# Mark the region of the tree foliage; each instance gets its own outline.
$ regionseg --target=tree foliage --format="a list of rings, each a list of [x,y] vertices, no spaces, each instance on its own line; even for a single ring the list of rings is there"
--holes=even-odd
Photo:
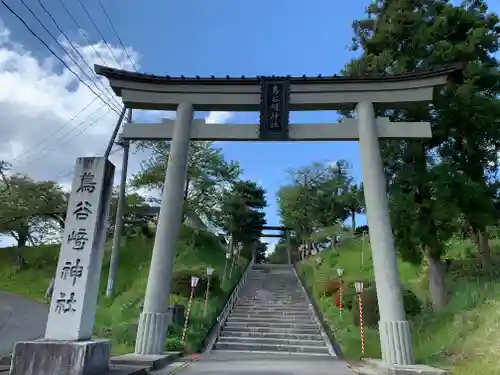
[[[233,239],[233,243],[240,242],[246,245],[250,245],[259,239],[262,233],[262,226],[266,225],[265,215],[263,210],[267,205],[264,189],[251,181],[236,181],[232,186],[231,190],[225,192],[222,202],[222,207],[219,219],[219,225],[223,228],[225,232],[231,235]]]
[[[193,213],[210,222],[216,221],[220,211],[220,204],[226,191],[241,174],[239,163],[232,161],[226,161],[220,148],[214,147],[213,142],[193,141],[190,146],[186,187],[184,196],[185,200],[184,212],[188,215]],[[131,179],[134,187],[161,191],[163,187],[170,149],[170,142],[141,142],[138,150],[150,152],[150,157],[141,164],[141,170]]]
[[[290,183],[280,188],[278,195],[278,202],[279,212],[284,226],[291,228],[300,241],[309,241],[313,237],[318,238],[318,232],[343,222],[349,215],[361,213],[363,201],[360,197],[359,188],[353,183],[353,179],[349,173],[349,164],[342,160],[330,165],[322,163],[314,163],[300,169],[289,171]]]
[[[367,10],[368,19],[354,23],[353,49],[361,50],[362,56],[348,63],[342,74],[349,75],[374,75],[410,72],[450,63],[463,63],[463,79],[449,84],[441,90],[433,103],[414,106],[403,110],[377,111],[377,115],[400,121],[427,121],[431,123],[434,138],[428,141],[388,141],[383,143],[383,159],[387,174],[394,230],[399,250],[405,258],[418,262],[425,257],[429,265],[429,285],[434,307],[439,310],[447,303],[441,261],[445,242],[463,222],[475,234],[485,267],[491,263],[486,227],[499,219],[495,208],[497,159],[500,136],[500,104],[498,97],[500,86],[499,64],[494,55],[499,49],[500,27],[498,16],[489,12],[484,0],[467,0],[456,6],[446,0],[378,0],[371,3]]]
[[[18,247],[23,247],[29,244],[34,245],[41,243],[49,236],[56,234],[64,225],[68,195],[63,191],[60,185],[52,181],[35,181],[24,175],[15,174],[9,177],[5,176],[0,183],[0,233],[13,237],[17,242]]]

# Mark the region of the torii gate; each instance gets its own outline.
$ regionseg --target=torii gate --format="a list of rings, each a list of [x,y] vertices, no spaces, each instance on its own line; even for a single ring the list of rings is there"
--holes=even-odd
[[[430,123],[391,122],[386,118],[375,118],[374,107],[394,109],[415,103],[432,101],[435,88],[446,84],[449,77],[461,70],[455,65],[433,70],[392,76],[358,77],[289,77],[193,78],[146,75],[96,65],[95,73],[107,77],[114,92],[123,99],[125,107],[121,114],[104,158],[78,158],[66,222],[65,236],[61,248],[45,340],[17,343],[13,354],[12,375],[58,373],[70,367],[75,374],[97,374],[109,366],[110,346],[107,340],[91,340],[105,238],[105,231],[114,171],[114,166],[106,159],[125,114],[125,109],[177,110],[176,120],[164,120],[155,124],[125,123],[121,139],[125,141],[144,140],[172,140],[144,304],[139,320],[135,352],[147,359],[163,353],[168,323],[168,306],[175,248],[181,224],[184,188],[186,179],[190,140],[252,141],[335,141],[358,140],[380,317],[379,328],[383,359],[386,364],[413,364],[409,324],[405,315],[397,267],[396,254],[389,216],[385,179],[379,147],[379,139],[427,139],[432,137]],[[356,119],[347,119],[339,124],[289,124],[289,112],[299,110],[341,110],[355,110]],[[203,120],[194,120],[194,110],[209,111],[260,111],[260,123],[244,125],[222,124],[208,124]],[[122,168],[122,181],[125,181],[126,168]]]
[[[174,249],[179,230],[190,140],[233,141],[338,141],[357,140],[359,144],[364,189],[380,316],[379,328],[383,359],[386,363],[409,364],[413,363],[409,324],[406,320],[398,274],[394,241],[389,216],[386,186],[379,146],[379,139],[427,139],[432,137],[430,124],[425,122],[391,122],[386,118],[375,118],[374,105],[380,108],[404,107],[415,103],[432,101],[435,88],[446,84],[449,77],[461,69],[455,65],[433,70],[392,76],[358,77],[278,77],[236,78],[164,77],[135,73],[96,65],[95,72],[107,78],[114,92],[121,97],[127,108],[155,110],[177,110],[176,120],[165,119],[158,123],[126,123],[120,136],[122,140],[172,140],[165,181],[143,312],[140,318],[135,353],[157,354],[162,352],[166,328],[165,318],[173,267]],[[330,123],[314,124],[290,124],[288,120],[290,110],[335,110],[354,109],[357,119],[346,119],[339,124]],[[260,123],[244,125],[228,124],[208,124],[203,120],[193,118],[195,110],[212,111],[260,111]]]

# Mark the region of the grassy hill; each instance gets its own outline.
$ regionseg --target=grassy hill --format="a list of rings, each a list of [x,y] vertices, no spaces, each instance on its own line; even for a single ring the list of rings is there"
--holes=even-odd
[[[414,356],[417,363],[422,363],[448,369],[455,375],[482,375],[500,373],[500,363],[497,358],[500,351],[500,276],[498,270],[486,273],[480,269],[478,260],[473,257],[477,250],[471,242],[458,241],[448,245],[447,254],[455,259],[447,273],[447,286],[450,293],[450,302],[445,311],[437,314],[430,311],[425,266],[418,267],[399,260],[399,271],[402,283],[422,301],[422,311],[411,319]],[[370,246],[357,241],[351,241],[337,251],[329,251],[321,254],[323,262],[316,270],[314,256],[298,265],[299,272],[313,290],[318,304],[336,337],[347,359],[356,360],[361,356],[359,328],[355,323],[359,315],[354,311],[345,311],[342,317],[331,296],[324,296],[325,287],[330,280],[337,278],[336,268],[344,268],[344,279],[350,284],[357,280],[374,281]],[[376,327],[365,327],[365,357],[380,357],[379,337]],[[492,242],[493,251],[498,255],[499,245]],[[363,251],[364,265],[360,264]],[[348,298],[353,298],[352,293]]]
[[[100,286],[100,293],[94,331],[96,336],[103,338],[110,338],[113,342],[113,353],[120,354],[133,351],[137,321],[140,311],[140,305],[144,297],[146,286],[153,241],[138,235],[122,241],[114,297],[108,298],[104,297],[109,266],[110,242],[106,247]],[[181,294],[171,294],[170,301],[187,306],[189,286],[187,292],[185,285],[191,275],[204,276],[208,266],[215,269],[214,275],[222,277],[225,259],[225,250],[216,237],[210,233],[183,227],[178,245],[174,268],[174,279],[171,288]],[[54,275],[58,256],[59,246],[42,246],[23,249],[28,265],[18,273],[15,266],[15,248],[0,248],[0,289],[45,303],[44,296],[46,289]],[[203,317],[204,299],[204,289],[200,282],[190,315],[189,327],[185,346],[180,341],[182,326],[174,326],[169,333],[166,344],[168,350],[182,350],[193,352],[198,350],[198,346],[226,301],[228,295],[241,274],[247,260],[241,258],[236,271],[232,273],[232,278],[219,288],[220,283],[216,276],[212,278],[214,289],[211,293],[207,316]]]

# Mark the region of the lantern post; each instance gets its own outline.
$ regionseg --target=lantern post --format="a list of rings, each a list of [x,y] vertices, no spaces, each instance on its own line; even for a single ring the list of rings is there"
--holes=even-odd
[[[197,285],[199,281],[199,277],[193,276],[191,278],[191,291],[187,309],[186,314],[183,330],[181,341],[182,342],[184,343],[188,325],[189,317],[195,290]]]

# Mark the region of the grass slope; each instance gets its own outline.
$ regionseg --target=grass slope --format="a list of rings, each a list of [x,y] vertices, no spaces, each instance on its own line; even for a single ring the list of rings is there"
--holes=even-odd
[[[447,274],[447,284],[451,300],[445,311],[437,314],[430,311],[425,266],[417,267],[399,260],[399,272],[402,282],[422,300],[423,311],[411,321],[412,329],[413,349],[416,363],[421,363],[448,369],[455,375],[482,375],[500,373],[500,363],[497,358],[500,351],[500,276],[497,271],[486,274],[478,268],[478,261],[474,258],[475,248],[470,242],[457,242],[449,245],[447,254],[457,260]],[[359,242],[352,241],[341,248],[339,252],[329,251],[321,254],[323,262],[316,270],[314,257],[301,263],[298,268],[304,279],[314,291],[315,297],[339,343],[347,359],[356,360],[361,356],[359,329],[354,323],[355,315],[348,311],[341,316],[331,297],[324,296],[324,283],[337,277],[336,268],[344,268],[344,279],[350,283],[359,280],[374,280],[370,247]],[[380,345],[377,327],[365,327],[365,357],[380,357]],[[498,244],[492,244],[495,252],[498,253]],[[364,265],[360,264],[363,252]]]
[[[97,337],[113,339],[113,353],[120,354],[133,351],[137,321],[140,311],[140,305],[145,293],[153,244],[152,240],[139,236],[123,240],[121,246],[114,298],[104,298],[109,266],[110,243],[107,244],[102,270],[100,288],[100,296],[96,313],[94,333]],[[28,265],[18,273],[14,264],[15,252],[13,248],[0,248],[0,289],[45,303],[44,294],[56,269],[59,246],[39,246],[41,247],[23,249]],[[183,226],[177,250],[174,269],[188,275],[196,272],[204,274],[207,267],[215,268],[215,275],[222,276],[225,262],[225,250],[212,233],[198,232]],[[230,279],[222,287],[220,293],[210,295],[210,300],[207,316],[203,317],[204,299],[200,297],[194,299],[191,311],[185,346],[180,343],[182,327],[176,325],[170,330],[166,343],[166,350],[184,350],[191,353],[197,350],[203,338],[226,301],[228,296],[246,263],[246,259],[240,259],[240,263]],[[188,298],[177,295],[171,295],[170,301],[187,306]]]

